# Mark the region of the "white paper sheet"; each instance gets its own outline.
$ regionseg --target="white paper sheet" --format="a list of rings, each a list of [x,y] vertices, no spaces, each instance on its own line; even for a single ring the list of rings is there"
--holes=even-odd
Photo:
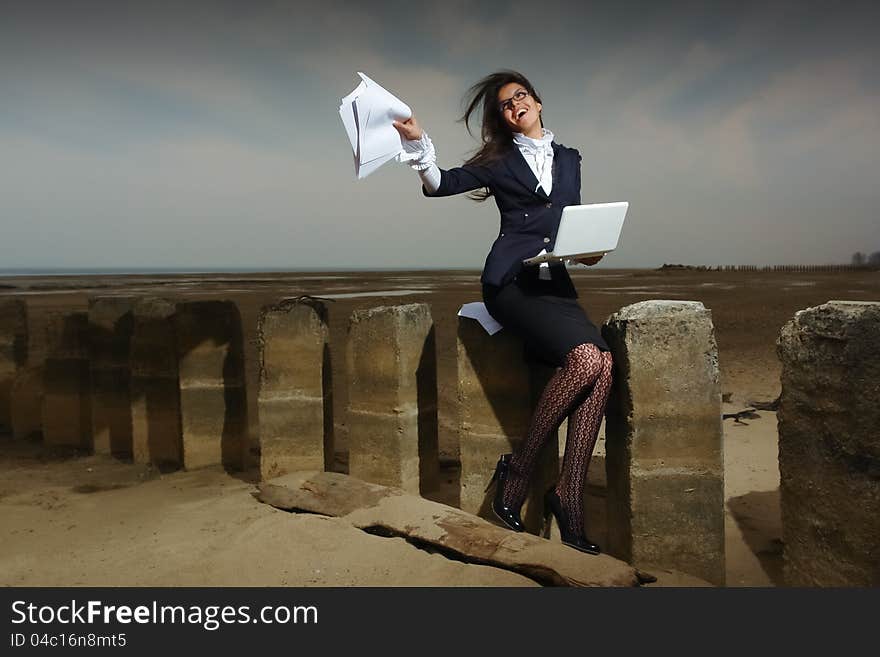
[[[504,327],[490,315],[483,302],[473,302],[462,305],[457,315],[477,320],[489,335],[493,335],[501,330]]]
[[[393,125],[394,120],[405,121],[413,115],[409,106],[372,80],[362,72],[357,72],[362,81],[353,91],[342,99],[339,111],[353,151],[356,176],[361,180],[392,159],[398,158],[404,152],[400,135]]]

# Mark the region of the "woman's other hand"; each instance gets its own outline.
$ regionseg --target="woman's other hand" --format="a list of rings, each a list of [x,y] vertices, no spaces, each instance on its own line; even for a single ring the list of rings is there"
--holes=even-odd
[[[604,258],[604,254],[596,256],[589,258],[581,259],[577,259],[577,262],[584,265],[591,266],[596,264]]]
[[[417,140],[421,138],[422,134],[422,130],[414,115],[404,122],[397,121],[393,121],[393,125],[404,139],[409,140]]]

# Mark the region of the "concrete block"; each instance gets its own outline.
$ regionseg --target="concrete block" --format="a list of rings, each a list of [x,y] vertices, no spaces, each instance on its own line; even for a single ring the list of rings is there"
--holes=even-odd
[[[614,382],[606,413],[606,452],[608,552],[633,564],[654,564],[689,573],[723,586],[725,579],[723,434],[717,351],[710,311],[699,302],[655,300],[629,305],[611,316],[601,331],[615,359]]]
[[[786,584],[794,586],[880,586],[880,395],[880,302],[829,301],[825,304],[800,311],[783,327],[776,346],[782,365],[782,394],[778,413],[780,485]]]
[[[415,494],[435,489],[439,472],[437,418],[437,370],[434,326],[429,307],[425,303],[356,310],[350,318],[346,359],[349,388],[348,422],[349,428],[349,471],[351,475],[375,483],[399,487]]]
[[[132,297],[101,296],[89,298],[89,311],[92,426],[94,453],[107,454],[128,458],[132,456],[132,432],[130,386],[131,373],[129,359],[134,320],[132,309],[134,301]]]
[[[326,306],[320,302],[310,299],[292,299],[263,309],[259,323],[260,357],[261,361],[258,403],[260,430],[261,475],[264,480],[299,470],[329,470],[333,463],[334,442],[332,408],[332,380]]]
[[[26,367],[19,369],[11,391],[11,417],[13,438],[17,440],[42,439],[43,365],[33,367]]]
[[[0,431],[12,431],[12,392],[17,374],[26,365],[28,346],[27,317],[27,310],[25,302],[20,299],[0,298]]]
[[[46,445],[72,447],[91,450],[92,446],[91,431],[91,409],[88,322],[87,312],[56,311],[47,316],[47,354],[43,377],[44,391],[42,407],[43,440]]]
[[[486,490],[500,455],[514,451],[526,436],[534,407],[552,371],[546,368],[529,365],[524,359],[522,341],[505,330],[490,337],[477,321],[459,317],[457,340],[458,391],[460,424],[459,443],[461,464],[460,489],[460,508],[494,521],[490,505],[496,489]],[[542,450],[532,478],[529,495],[522,509],[522,516],[528,530],[536,534],[542,530],[543,494],[559,478],[558,435],[554,432]]]
[[[376,413],[369,411],[360,411],[349,408],[348,420],[352,429],[352,445],[349,458],[349,471],[359,479],[374,483],[395,481],[395,486],[419,494],[420,462],[417,439],[419,430],[418,413],[415,409],[398,413]]]
[[[133,328],[130,346],[130,387],[132,438],[132,454],[134,462],[152,464],[164,469],[181,467],[183,463],[177,345],[174,318],[176,310],[174,303],[163,299],[147,297],[138,300],[132,305]]]
[[[183,457],[184,468],[191,469],[213,465],[222,465],[234,469],[241,469],[242,457],[247,435],[247,411],[241,318],[237,306],[231,301],[196,301],[177,304],[175,319],[175,332],[179,365],[180,404]]]

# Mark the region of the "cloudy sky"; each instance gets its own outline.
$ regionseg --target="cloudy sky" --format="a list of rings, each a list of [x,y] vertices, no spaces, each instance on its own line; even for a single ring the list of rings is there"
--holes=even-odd
[[[53,2],[0,0],[0,268],[170,267],[228,269],[480,267],[499,226],[494,202],[422,198],[416,173],[392,162],[365,180],[355,181],[351,153],[338,113],[339,99],[354,88],[359,69],[409,103],[436,144],[440,167],[457,166],[477,145],[457,120],[466,87],[493,69],[515,68],[530,78],[543,98],[545,124],[560,142],[582,151],[583,202],[629,200],[631,208],[619,249],[602,263],[610,267],[655,267],[664,263],[747,264],[848,262],[853,251],[880,251],[880,78],[876,12],[869,3],[651,3],[511,2],[205,2]]]

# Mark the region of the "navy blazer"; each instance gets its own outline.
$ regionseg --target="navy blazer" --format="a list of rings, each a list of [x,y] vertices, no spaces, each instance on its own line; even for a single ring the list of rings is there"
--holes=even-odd
[[[551,251],[555,242],[563,207],[580,204],[581,181],[580,170],[581,156],[577,150],[552,142],[554,154],[552,169],[553,184],[550,196],[545,193],[519,149],[511,143],[510,151],[497,161],[488,165],[466,165],[442,171],[439,188],[431,194],[422,186],[423,195],[433,197],[451,196],[487,186],[492,192],[501,216],[499,233],[486,259],[481,278],[482,283],[501,287],[511,281],[524,269],[523,260],[535,256],[543,249]],[[570,296],[577,296],[563,263],[551,265],[553,279],[564,287]]]

